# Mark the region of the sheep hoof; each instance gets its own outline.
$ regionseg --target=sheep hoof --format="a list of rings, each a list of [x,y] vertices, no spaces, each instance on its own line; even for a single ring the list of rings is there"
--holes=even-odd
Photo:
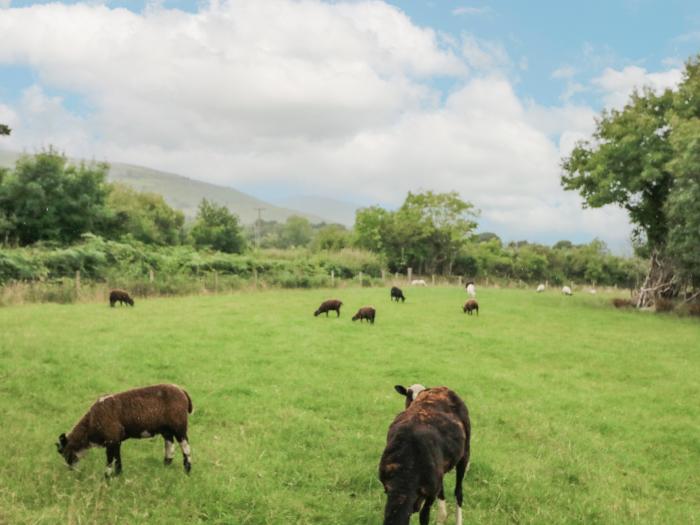
[[[184,467],[185,473],[189,475],[191,471],[191,463],[188,462],[184,464]]]
[[[167,465],[165,466],[172,464],[173,459],[171,458],[166,458],[168,457],[164,458],[164,465]]]

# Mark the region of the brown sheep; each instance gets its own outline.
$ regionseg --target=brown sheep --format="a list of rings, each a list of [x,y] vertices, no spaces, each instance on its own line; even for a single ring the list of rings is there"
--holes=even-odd
[[[472,315],[472,311],[476,311],[477,317],[479,314],[479,307],[478,302],[474,299],[470,299],[464,304],[463,311],[463,312],[469,314],[467,315]]]
[[[328,318],[328,311],[337,311],[337,317],[339,317],[341,307],[343,303],[341,301],[334,299],[324,301],[314,313],[314,316],[318,316],[320,314],[325,313]]]
[[[397,384],[395,390],[406,397],[406,409],[395,418],[388,430],[386,447],[380,460],[379,477],[387,495],[384,517],[384,525],[408,525],[412,513],[420,511],[420,525],[428,525],[432,504],[438,499],[438,523],[444,522],[447,513],[444,494],[443,479],[445,474],[456,468],[455,496],[457,501],[456,524],[462,525],[462,482],[469,465],[471,427],[467,406],[456,393],[445,387],[426,388],[421,385],[414,385],[407,389]]]
[[[352,318],[352,321],[360,320],[361,322],[365,319],[372,324],[374,324],[376,314],[376,310],[372,307],[361,307],[357,312]]]
[[[107,461],[106,477],[112,473],[112,466],[115,465],[115,474],[120,474],[122,469],[120,453],[120,443],[129,438],[146,438],[161,434],[165,440],[165,465],[171,464],[175,450],[174,439],[180,444],[185,472],[189,473],[191,469],[191,454],[187,436],[188,416],[193,410],[191,398],[185,390],[173,384],[160,384],[100,397],[67,435],[61,434],[56,444],[58,451],[72,468],[92,446],[106,447]]]
[[[110,306],[113,308],[118,301],[121,305],[128,304],[131,306],[134,306],[134,301],[127,292],[123,290],[115,289],[110,292],[109,298]]]
[[[615,308],[623,308],[630,307],[632,306],[632,302],[630,300],[626,299],[618,298],[616,298],[612,299],[612,304],[613,304]]]

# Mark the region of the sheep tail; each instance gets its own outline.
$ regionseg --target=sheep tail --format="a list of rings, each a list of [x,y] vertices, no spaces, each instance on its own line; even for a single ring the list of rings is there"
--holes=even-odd
[[[188,403],[188,413],[191,414],[193,413],[194,409],[191,398],[190,397],[186,390],[182,389],[182,391],[185,395],[187,397]]]

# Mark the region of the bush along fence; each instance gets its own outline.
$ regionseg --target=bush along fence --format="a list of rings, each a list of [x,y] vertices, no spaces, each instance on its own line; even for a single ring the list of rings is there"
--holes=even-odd
[[[68,247],[57,247],[49,245],[36,245],[26,248],[0,249],[0,306],[25,302],[48,302],[69,303],[77,301],[106,301],[110,288],[124,288],[137,297],[223,293],[243,289],[340,287],[355,286],[384,286],[390,284],[409,287],[412,280],[424,281],[427,286],[448,285],[464,286],[466,279],[461,276],[416,275],[410,267],[401,273],[388,272],[380,256],[364,250],[346,249],[334,252],[312,252],[308,250],[264,250],[243,254],[229,254],[213,251],[197,250],[190,246],[156,247],[135,242],[106,241],[99,237],[86,234],[82,243]],[[477,276],[478,284],[489,286],[528,287],[534,283],[489,276]]]

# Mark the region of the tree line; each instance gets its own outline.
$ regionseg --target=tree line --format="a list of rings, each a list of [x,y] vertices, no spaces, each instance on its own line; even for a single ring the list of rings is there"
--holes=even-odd
[[[188,222],[182,212],[174,209],[158,194],[138,191],[124,184],[107,182],[108,165],[103,163],[71,164],[64,155],[50,149],[36,155],[20,157],[13,169],[0,170],[0,239],[6,247],[40,246],[50,249],[80,244],[88,234],[110,241],[152,247],[190,246],[195,249],[235,254],[249,253],[253,248],[317,252],[339,252],[347,248],[372,252],[390,272],[406,273],[409,267],[417,274],[461,275],[467,278],[505,279],[524,282],[547,281],[554,283],[577,281],[633,287],[640,279],[644,269],[639,260],[612,256],[601,241],[577,246],[565,240],[552,247],[524,241],[505,243],[493,233],[476,234],[478,212],[472,203],[462,200],[457,193],[409,192],[403,204],[394,211],[375,206],[358,210],[354,229],[335,224],[311,224],[306,218],[291,216],[285,222],[259,221],[251,225],[242,225],[237,216],[224,206],[205,200],[200,203],[196,217]],[[31,275],[15,269],[7,275]]]

